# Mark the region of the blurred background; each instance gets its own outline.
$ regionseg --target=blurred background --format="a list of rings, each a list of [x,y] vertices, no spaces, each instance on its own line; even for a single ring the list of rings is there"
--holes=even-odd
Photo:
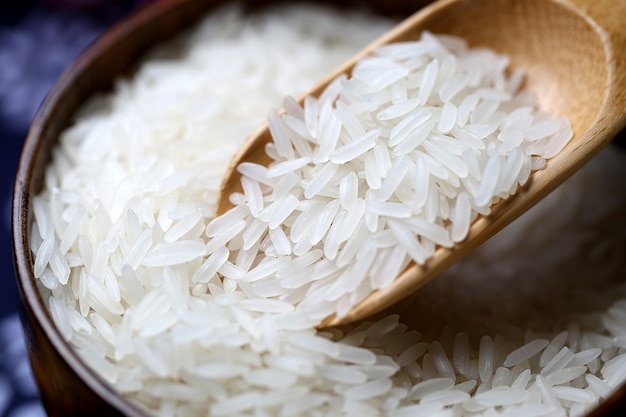
[[[46,416],[38,399],[37,389],[32,378],[17,311],[18,306],[11,249],[11,203],[13,183],[23,142],[34,114],[50,88],[69,63],[106,28],[149,0],[21,0],[4,4],[0,7],[0,141],[4,144],[1,163],[0,197],[2,221],[2,236],[0,243],[0,417],[41,417]]]

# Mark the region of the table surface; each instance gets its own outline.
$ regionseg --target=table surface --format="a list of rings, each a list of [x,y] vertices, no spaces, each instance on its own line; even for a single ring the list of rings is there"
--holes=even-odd
[[[0,367],[0,417],[37,417],[45,415],[38,398],[37,389],[33,381],[26,353],[17,311],[18,305],[11,249],[11,201],[13,184],[21,150],[31,119],[46,93],[67,65],[96,37],[107,27],[130,12],[143,2],[136,0],[22,0],[12,3],[11,8],[3,7],[0,13],[0,140],[4,145],[4,150],[1,154],[0,207],[1,218],[0,261]]]

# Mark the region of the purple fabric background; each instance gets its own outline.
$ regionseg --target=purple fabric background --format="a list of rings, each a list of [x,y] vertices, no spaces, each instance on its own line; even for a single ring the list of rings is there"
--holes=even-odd
[[[45,415],[38,399],[37,389],[33,381],[26,353],[17,312],[17,298],[11,248],[11,200],[13,183],[23,142],[31,120],[43,98],[63,70],[85,47],[107,27],[128,13],[140,4],[139,0],[21,0],[0,7],[0,139],[5,146],[1,156],[0,202],[1,206],[0,277],[0,417],[39,417]]]

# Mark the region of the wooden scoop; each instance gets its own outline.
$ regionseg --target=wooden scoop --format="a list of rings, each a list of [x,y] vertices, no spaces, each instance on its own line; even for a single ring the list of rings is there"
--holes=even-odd
[[[401,23],[344,64],[306,94],[318,96],[330,81],[342,73],[349,73],[355,62],[377,46],[398,41],[417,40],[423,31],[461,36],[472,46],[483,46],[510,56],[512,67],[523,69],[527,75],[526,87],[537,97],[540,108],[558,115],[566,115],[572,123],[574,138],[562,152],[548,161],[544,169],[535,172],[525,187],[506,200],[493,206],[491,215],[479,218],[472,224],[468,238],[451,248],[439,248],[425,265],[410,264],[387,288],[372,293],[340,320],[333,315],[322,322],[321,327],[338,325],[370,316],[394,304],[433,278],[519,216],[566,179],[614,137],[626,124],[626,0],[443,0],[426,7]],[[231,161],[221,187],[217,213],[222,214],[231,207],[229,196],[234,192],[241,191],[240,178],[237,167],[241,162],[248,161],[267,165],[270,161],[263,148],[271,138],[267,124],[260,127],[242,146]]]

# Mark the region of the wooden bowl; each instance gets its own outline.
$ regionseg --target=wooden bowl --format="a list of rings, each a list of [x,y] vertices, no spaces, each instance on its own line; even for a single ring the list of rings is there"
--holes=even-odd
[[[22,318],[31,363],[45,409],[50,416],[115,416],[148,417],[147,413],[117,393],[85,364],[64,340],[56,328],[40,295],[35,281],[28,232],[31,219],[31,197],[41,191],[46,164],[50,161],[52,148],[57,143],[59,134],[70,124],[73,115],[90,96],[97,92],[109,90],[114,80],[123,74],[129,74],[142,56],[149,48],[168,39],[181,32],[210,10],[227,0],[162,0],[148,4],[108,30],[81,55],[64,73],[52,89],[37,113],[25,142],[16,179],[13,203],[13,247]],[[365,3],[381,13],[406,16],[425,4],[428,0],[372,0]],[[615,393],[590,415],[595,416],[624,415],[626,408],[626,388]],[[346,0],[331,2],[342,7],[351,7],[360,2]],[[250,7],[260,7],[272,0],[249,1]]]

